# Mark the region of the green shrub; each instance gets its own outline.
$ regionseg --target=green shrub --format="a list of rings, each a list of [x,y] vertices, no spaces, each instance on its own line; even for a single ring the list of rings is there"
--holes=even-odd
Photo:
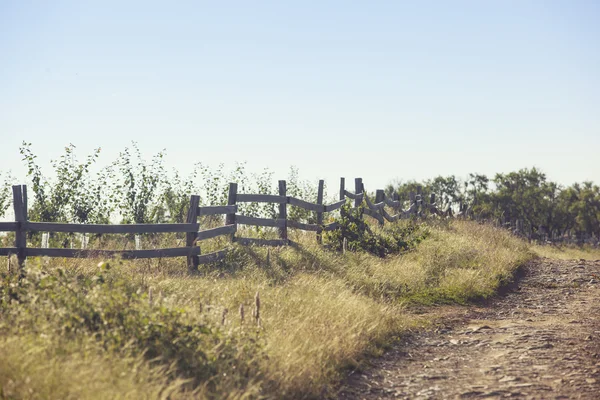
[[[385,257],[386,255],[404,252],[412,249],[421,241],[427,237],[428,232],[424,225],[409,221],[405,224],[394,224],[388,225],[385,229],[381,229],[377,232],[373,230],[365,220],[364,213],[364,203],[357,207],[353,207],[351,201],[347,201],[345,205],[341,207],[340,217],[335,220],[339,225],[339,229],[325,233],[325,239],[326,243],[336,250],[341,251],[344,245],[343,242],[346,241],[347,249],[351,251],[364,251],[380,257]]]

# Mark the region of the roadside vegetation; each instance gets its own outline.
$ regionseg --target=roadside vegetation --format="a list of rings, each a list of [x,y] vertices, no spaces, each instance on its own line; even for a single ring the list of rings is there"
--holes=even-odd
[[[377,354],[405,332],[433,322],[411,313],[412,304],[427,305],[467,301],[492,296],[498,286],[509,280],[517,267],[532,257],[526,244],[502,230],[468,221],[414,226],[427,237],[404,252],[382,257],[361,251],[341,253],[316,244],[313,236],[297,235],[299,246],[267,250],[263,248],[237,248],[226,262],[204,268],[199,276],[187,276],[183,260],[151,261],[29,259],[26,278],[20,281],[4,267],[0,276],[0,385],[4,398],[87,398],[147,397],[152,398],[225,397],[318,398],[331,393],[335,384],[349,368],[356,368],[366,356]]]

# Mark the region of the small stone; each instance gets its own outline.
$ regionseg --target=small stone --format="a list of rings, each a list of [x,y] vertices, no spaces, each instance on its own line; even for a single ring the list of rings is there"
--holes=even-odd
[[[549,343],[546,343],[541,345],[529,347],[528,350],[533,350],[546,349],[553,348],[553,345]]]
[[[589,384],[593,384],[597,382],[597,379],[593,378],[590,378],[586,379],[586,382]]]
[[[517,377],[511,376],[505,376],[500,379],[499,378],[499,382],[510,382],[517,381],[518,379]]]
[[[468,392],[464,392],[459,395],[461,398],[465,398],[479,396],[483,394],[485,392],[479,391],[466,391]]]

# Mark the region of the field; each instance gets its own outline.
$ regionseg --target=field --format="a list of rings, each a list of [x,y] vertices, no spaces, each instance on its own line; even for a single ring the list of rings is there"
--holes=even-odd
[[[446,303],[463,303],[493,295],[499,286],[510,281],[516,269],[534,257],[527,244],[502,230],[473,222],[461,221],[420,224],[403,221],[386,226],[379,234],[386,235],[397,229],[407,233],[408,251],[382,258],[363,252],[340,252],[315,244],[314,236],[297,233],[290,237],[300,245],[280,248],[237,247],[223,264],[203,267],[199,275],[189,276],[182,259],[152,261],[29,259],[26,279],[18,283],[14,268],[2,267],[0,322],[0,394],[5,398],[203,398],[318,398],[335,393],[336,385],[347,371],[360,367],[362,360],[382,352],[404,334],[435,322],[414,311]]]

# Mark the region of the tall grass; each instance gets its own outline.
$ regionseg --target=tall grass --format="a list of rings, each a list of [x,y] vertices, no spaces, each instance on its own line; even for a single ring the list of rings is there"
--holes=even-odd
[[[368,355],[377,354],[406,331],[430,322],[410,312],[412,305],[460,302],[491,296],[501,283],[509,281],[515,269],[533,257],[526,244],[504,231],[470,222],[455,221],[419,227],[428,230],[428,237],[409,253],[382,258],[367,254],[334,252],[316,244],[314,234],[290,233],[300,246],[273,249],[236,247],[224,263],[201,267],[199,275],[187,276],[182,260],[109,261],[111,268],[98,266],[98,260],[30,260],[28,281],[38,283],[22,286],[3,270],[0,336],[0,357],[8,362],[0,363],[0,393],[13,398],[112,398],[132,396],[142,398],[319,398],[332,394],[347,368],[356,368]],[[256,319],[256,293],[260,299],[260,318]],[[75,329],[65,334],[64,321],[69,321]],[[205,247],[221,248],[224,244],[217,241]],[[202,354],[202,363],[193,361]],[[122,325],[112,322],[122,317]]]
[[[562,246],[548,245],[533,245],[532,250],[539,256],[543,257],[566,260],[573,259],[600,260],[600,248],[587,245],[581,246],[574,246],[566,245]]]

